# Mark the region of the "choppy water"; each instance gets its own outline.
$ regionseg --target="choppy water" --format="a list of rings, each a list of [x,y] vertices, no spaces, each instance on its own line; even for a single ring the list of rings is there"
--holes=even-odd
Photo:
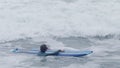
[[[41,41],[35,38],[34,39],[30,38],[22,39],[14,41],[10,41],[3,43],[0,44],[1,45],[0,49],[1,53],[0,58],[3,58],[1,59],[0,60],[0,67],[9,68],[7,67],[11,68],[15,67],[16,68],[28,68],[26,67],[33,68],[66,68],[72,68],[76,67],[81,68],[90,68],[88,67],[97,68],[108,68],[106,67],[113,68],[118,68],[120,67],[119,63],[120,65],[120,48],[119,44],[120,44],[119,40],[115,39],[109,39],[101,40],[94,38],[87,38],[75,37],[72,37],[68,38],[53,38],[55,39],[45,38]],[[81,58],[73,57],[43,57],[39,57],[35,55],[23,54],[14,54],[10,52],[10,49],[12,49],[16,47],[20,47],[26,49],[38,48],[41,43],[43,43],[44,40],[44,42],[46,41],[52,47],[50,48],[67,49],[75,48],[81,50],[93,50],[94,52],[94,53],[85,57],[79,57]],[[38,42],[39,41],[41,42]],[[70,47],[72,48],[69,48]]]
[[[120,18],[120,1],[118,0],[102,0],[98,1],[92,0],[0,0],[0,59],[0,68],[91,68],[120,68],[120,50],[120,22],[119,24]],[[90,50],[94,51],[94,53],[85,57],[78,58],[72,57],[39,57],[35,55],[19,54],[14,54],[10,52],[10,50],[17,47],[17,48],[21,48],[29,50],[30,49],[36,48],[38,49],[41,43],[47,43],[51,48],[56,49],[70,49],[75,50],[73,49],[86,50]]]

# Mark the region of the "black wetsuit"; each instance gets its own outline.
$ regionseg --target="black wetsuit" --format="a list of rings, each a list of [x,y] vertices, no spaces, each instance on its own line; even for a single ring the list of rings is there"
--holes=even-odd
[[[45,53],[48,49],[48,47],[44,44],[40,46],[40,52],[37,54],[40,56],[47,56],[54,55],[58,55],[60,51],[61,52],[62,51],[58,50],[52,53],[47,54]]]

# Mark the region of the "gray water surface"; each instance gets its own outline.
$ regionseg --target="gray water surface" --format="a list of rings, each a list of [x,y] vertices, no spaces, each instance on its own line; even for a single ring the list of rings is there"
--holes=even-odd
[[[10,52],[10,50],[16,47],[18,47],[30,50],[30,49],[34,48],[38,49],[39,48],[39,44],[41,44],[41,41],[36,43],[32,38],[22,39],[11,41],[10,41],[3,43],[0,44],[1,45],[0,50],[1,48],[0,54],[1,52],[0,58],[2,58],[0,63],[0,67],[8,68],[29,68],[27,67],[32,68],[71,68],[75,67],[80,68],[91,68],[89,67],[96,68],[119,68],[120,66],[120,58],[119,44],[119,40],[108,39],[106,40],[93,40],[85,38],[77,37],[72,37],[68,38],[63,38],[53,39],[57,41],[58,42],[62,42],[65,46],[75,48],[81,50],[87,50],[85,49],[93,50],[93,54],[83,57],[53,57],[55,56],[41,57],[36,55],[22,54],[15,54]],[[113,41],[115,42],[110,42]]]

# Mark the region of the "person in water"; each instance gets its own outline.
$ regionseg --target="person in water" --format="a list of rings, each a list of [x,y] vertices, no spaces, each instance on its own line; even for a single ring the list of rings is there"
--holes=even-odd
[[[48,49],[48,48],[46,44],[42,44],[40,47],[40,49],[41,53],[45,53]]]
[[[42,44],[40,47],[40,53],[38,55],[48,56],[51,55],[58,55],[60,51],[61,52],[65,52],[62,50],[58,50],[52,53],[46,54],[46,51],[49,49],[46,44]]]

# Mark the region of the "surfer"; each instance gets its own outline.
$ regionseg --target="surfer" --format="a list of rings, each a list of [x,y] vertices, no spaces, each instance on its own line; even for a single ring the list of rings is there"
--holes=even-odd
[[[45,53],[48,49],[48,48],[46,44],[42,44],[40,47],[40,49],[41,53]]]
[[[46,44],[42,44],[40,47],[40,53],[38,55],[48,56],[51,55],[58,55],[60,51],[61,52],[64,52],[64,50],[58,50],[52,53],[46,54],[46,51],[49,49]]]

